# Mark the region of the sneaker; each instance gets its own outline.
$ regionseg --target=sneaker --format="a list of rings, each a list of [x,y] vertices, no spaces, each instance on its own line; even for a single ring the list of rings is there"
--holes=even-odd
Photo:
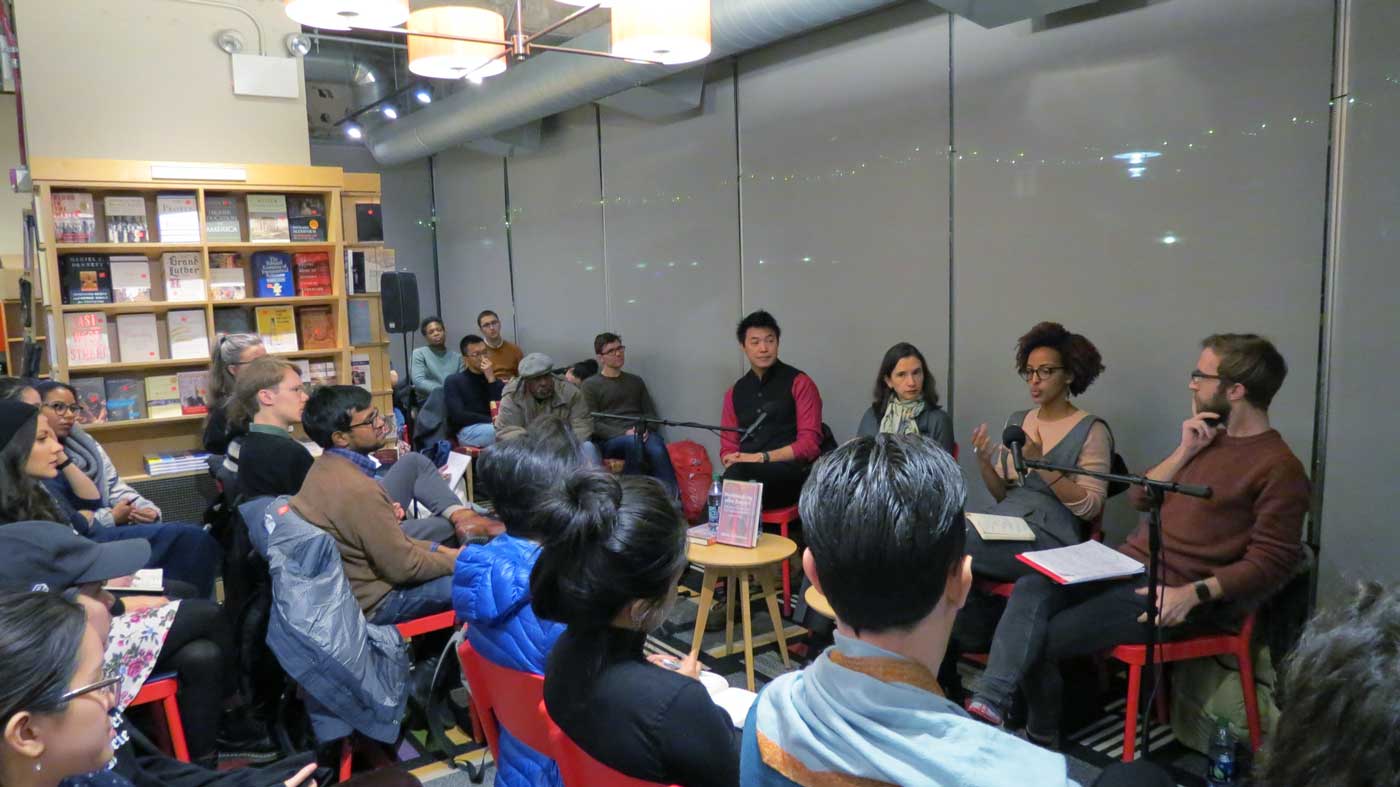
[[[966,704],[966,711],[975,718],[988,724],[999,728],[1004,726],[1004,719],[1001,712],[989,703],[984,700],[975,697]]]
[[[218,756],[220,760],[247,760],[253,762],[265,762],[277,759],[282,755],[280,748],[273,740],[265,725],[248,714],[236,711],[224,713],[217,742]]]

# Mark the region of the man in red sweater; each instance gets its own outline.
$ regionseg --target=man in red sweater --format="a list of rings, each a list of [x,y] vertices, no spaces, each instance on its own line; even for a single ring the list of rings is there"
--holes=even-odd
[[[1179,447],[1147,474],[1150,478],[1211,487],[1213,494],[1207,499],[1168,494],[1162,508],[1161,637],[1170,639],[1232,624],[1287,582],[1302,559],[1301,534],[1311,495],[1305,469],[1269,421],[1268,408],[1288,372],[1285,361],[1268,340],[1252,334],[1219,334],[1207,337],[1190,380],[1194,414],[1183,423]],[[1102,651],[1119,644],[1145,642],[1146,576],[1063,587],[1038,574],[1019,579],[995,634],[986,672],[978,681],[969,711],[987,721],[1000,725],[1018,684],[1024,689],[1029,713],[1026,733],[1038,743],[1057,741],[1062,683],[1057,664],[1061,658]],[[1120,550],[1146,564],[1148,559],[1146,523],[1132,534]],[[1143,511],[1150,501],[1142,490],[1135,489],[1131,500]]]

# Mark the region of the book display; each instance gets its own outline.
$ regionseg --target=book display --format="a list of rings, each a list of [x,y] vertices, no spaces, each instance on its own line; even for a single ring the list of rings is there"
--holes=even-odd
[[[150,240],[146,214],[146,206],[144,198],[140,196],[110,196],[102,200],[106,219],[106,235],[109,243],[144,243]]]

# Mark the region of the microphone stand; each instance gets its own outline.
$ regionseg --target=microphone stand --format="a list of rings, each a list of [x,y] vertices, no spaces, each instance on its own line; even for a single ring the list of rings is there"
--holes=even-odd
[[[729,432],[744,434],[746,430],[738,428],[685,421],[678,421],[642,416],[632,416],[595,412],[591,412],[590,417],[624,421],[632,424],[638,439],[638,446],[642,455],[639,465],[644,474],[650,474],[650,464],[645,448],[646,440],[650,433],[660,426],[701,429],[718,434]]]
[[[1145,669],[1152,688],[1148,695],[1149,701],[1142,704],[1140,725],[1142,730],[1142,760],[1148,760],[1150,751],[1150,730],[1153,701],[1158,682],[1155,667],[1158,643],[1157,611],[1160,603],[1157,597],[1161,547],[1161,508],[1166,492],[1208,499],[1212,493],[1211,487],[1156,480],[1141,475],[1100,472],[1033,459],[1022,459],[1023,467],[1058,472],[1067,475],[1078,475],[1143,487],[1148,497],[1148,526],[1149,556],[1147,587],[1149,603],[1146,613],[1145,635],[1147,648]]]

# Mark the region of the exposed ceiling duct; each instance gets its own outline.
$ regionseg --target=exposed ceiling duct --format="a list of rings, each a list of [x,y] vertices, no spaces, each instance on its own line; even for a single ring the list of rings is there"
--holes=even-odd
[[[358,108],[375,103],[390,93],[393,79],[392,65],[387,58],[372,57],[362,49],[349,44],[330,41],[317,41],[316,46],[304,56],[304,72],[306,81],[350,85],[353,95],[353,107]]]
[[[517,65],[477,86],[472,86],[367,135],[367,147],[381,164],[394,165],[425,157],[475,139],[488,136],[606,97],[696,65],[669,67],[630,64],[626,62],[546,52]],[[710,61],[753,49],[820,27],[893,4],[893,0],[712,0]],[[598,28],[574,39],[569,46],[607,51],[610,45],[608,28]]]

